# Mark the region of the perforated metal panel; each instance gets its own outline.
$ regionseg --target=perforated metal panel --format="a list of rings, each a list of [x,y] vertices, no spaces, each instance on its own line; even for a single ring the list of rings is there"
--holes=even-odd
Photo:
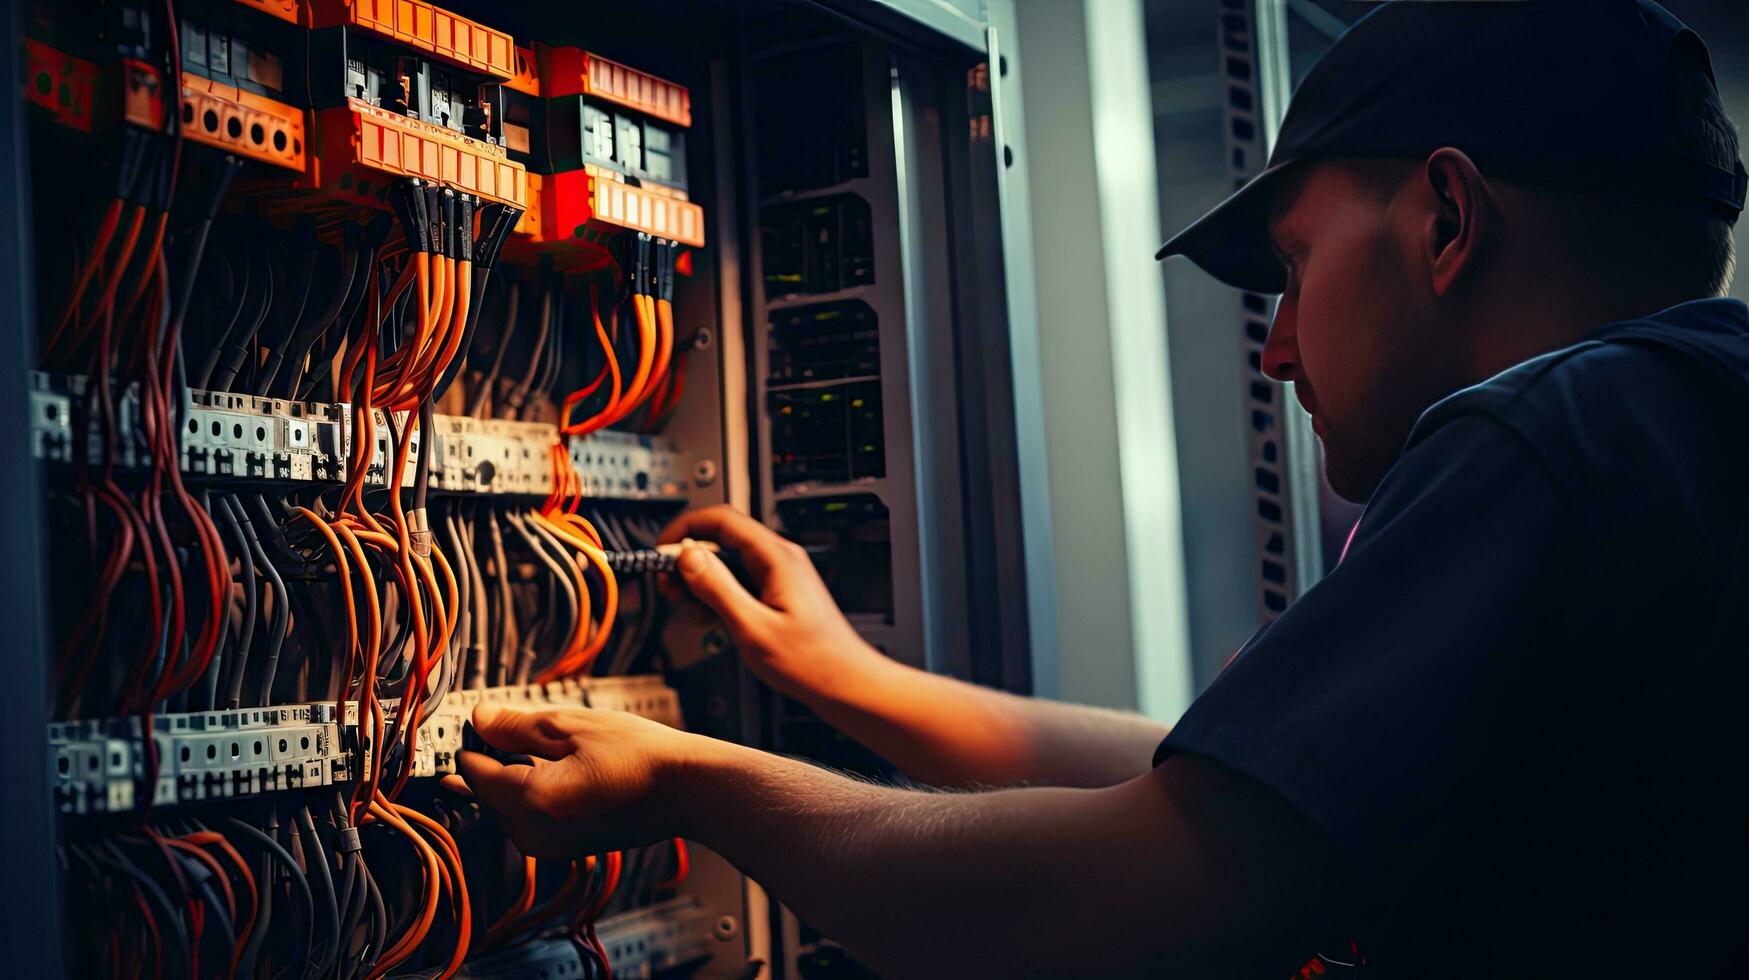
[[[1268,336],[1275,300],[1274,296],[1241,291],[1237,318],[1245,339],[1241,381],[1244,386],[1255,515],[1260,611],[1264,623],[1276,617],[1322,573],[1322,551],[1318,533],[1318,487],[1316,443],[1307,417],[1293,397],[1289,386],[1266,377],[1262,370],[1262,352]],[[1283,7],[1268,0],[1223,0],[1218,36],[1224,97],[1225,150],[1232,187],[1238,189],[1264,168],[1270,138],[1285,108],[1287,66],[1274,43],[1283,37]]]

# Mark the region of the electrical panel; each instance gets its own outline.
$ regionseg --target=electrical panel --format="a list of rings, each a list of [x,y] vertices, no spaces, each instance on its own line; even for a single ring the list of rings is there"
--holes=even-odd
[[[958,475],[932,473],[917,426],[957,430],[977,420],[923,420],[916,372],[963,328],[949,316],[930,324],[913,263],[954,264],[907,252],[894,82],[899,49],[886,29],[797,0],[664,0],[612,10],[476,0],[30,0],[23,9],[22,88],[34,294],[33,364],[12,382],[28,403],[28,439],[44,527],[40,585],[47,622],[48,719],[38,744],[54,814],[61,957],[67,975],[543,977],[799,977],[836,955],[718,855],[678,839],[559,861],[522,856],[477,803],[442,787],[472,742],[467,719],[479,703],[632,711],[663,723],[872,772],[880,766],[795,703],[761,690],[730,654],[730,638],[658,586],[674,560],[659,532],[685,508],[729,502],[804,545],[852,622],[880,651],[928,666],[924,573],[930,552],[964,545],[926,532],[925,497],[972,499]],[[947,119],[976,56],[953,48],[925,59]],[[991,179],[993,168],[913,170],[912,187]],[[968,279],[964,296],[1000,290]]]
[[[740,976],[747,964],[740,881],[722,860],[677,840],[565,862],[518,855],[478,805],[437,787],[456,768],[473,706],[484,703],[628,710],[677,727],[687,723],[656,577],[671,559],[653,548],[660,527],[688,504],[721,501],[717,440],[676,439],[677,424],[722,431],[716,352],[693,344],[716,302],[689,252],[704,247],[704,208],[688,199],[687,89],[569,46],[516,37],[487,11],[458,12],[415,0],[192,0],[178,9],[143,3],[39,4],[27,17],[29,140],[38,186],[55,195],[60,222],[38,213],[39,359],[29,381],[31,446],[42,466],[50,536],[68,543],[44,556],[55,651],[46,749],[68,900],[105,914],[65,917],[69,973],[149,968],[184,975],[606,976],[669,973]],[[529,142],[531,88],[540,97],[541,153]],[[529,213],[566,234],[528,233]]]

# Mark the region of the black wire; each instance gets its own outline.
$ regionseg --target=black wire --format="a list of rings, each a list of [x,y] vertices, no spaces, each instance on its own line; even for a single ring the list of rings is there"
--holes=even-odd
[[[273,880],[273,857],[265,850],[259,855],[255,875],[257,886],[257,910],[251,932],[239,962],[238,977],[256,977],[255,963],[269,932],[273,917],[273,897],[276,890]]]
[[[295,306],[283,305],[274,311],[274,332],[260,334],[261,344],[269,351],[268,360],[260,366],[250,390],[263,396],[283,362],[285,351],[300,331],[305,317],[309,312],[310,298],[315,289],[319,261],[326,258],[333,249],[319,248],[314,239],[313,225],[308,225],[293,243],[294,251],[302,255],[302,263],[295,282],[291,284],[295,290],[301,284]],[[256,367],[253,346],[249,358],[251,369]],[[337,269],[340,261],[336,252],[335,264]]]
[[[532,628],[523,645],[522,659],[517,671],[517,684],[526,684],[531,670],[539,636],[546,636],[554,648],[561,649],[565,638],[574,630],[579,613],[579,600],[568,569],[562,567],[547,551],[544,540],[532,532],[520,516],[513,512],[506,515],[507,519],[539,561],[545,566],[552,584],[546,591],[548,598],[540,608],[551,610],[553,596],[557,595],[561,600],[562,616],[544,616],[539,627]]]
[[[212,184],[212,192],[206,206],[193,230],[188,248],[187,262],[168,326],[180,336],[205,253],[206,244],[218,209],[234,178],[241,168],[241,162],[234,156],[226,155],[217,177]],[[172,399],[172,413],[181,399]],[[175,425],[174,413],[170,422]]]
[[[485,400],[493,391],[499,377],[510,342],[516,328],[520,309],[521,284],[514,277],[509,281],[503,327],[500,334],[490,367],[480,380],[477,387],[470,392],[464,414],[470,417],[478,417],[483,409]]]
[[[557,379],[562,361],[566,310],[566,295],[562,289],[563,277],[555,274],[552,290],[553,302],[552,326],[547,347],[547,356],[538,380],[532,390],[523,393],[523,398],[518,407],[519,417],[526,419],[533,404],[530,400],[531,396],[545,397],[550,393]]]
[[[187,930],[187,923],[167,894],[158,883],[127,858],[117,842],[112,839],[103,842],[93,854],[93,858],[108,864],[140,883],[149,898],[156,901],[162,913],[159,934],[173,936],[177,941],[176,950],[165,950],[169,972],[175,972],[176,963],[189,961],[190,940]]]
[[[469,551],[462,537],[455,506],[446,506],[444,510],[444,524],[448,537],[448,543],[458,565],[456,577],[458,589],[456,627],[450,638],[450,654],[456,666],[455,672],[463,676],[459,686],[465,689],[468,685],[464,671],[471,668],[472,659],[466,654],[470,653],[472,630],[473,576]]]
[[[314,343],[339,314],[352,291],[362,253],[356,248],[344,255],[338,250],[326,248],[319,250],[323,257],[333,254],[335,262],[334,281],[337,287],[331,293],[327,304],[311,317],[307,297],[313,289],[313,283],[306,291],[304,314],[292,322],[292,326],[282,341],[274,345],[255,387],[257,396],[271,395],[280,371],[289,365],[295,370],[300,368]]]
[[[258,614],[257,579],[252,552],[236,515],[224,496],[215,498],[217,506],[208,508],[217,513],[233,540],[233,551],[238,557],[245,604],[242,627],[237,643],[234,662],[227,664],[227,680],[224,686],[226,707],[235,708],[240,704],[240,693],[246,667],[252,651],[255,622]],[[226,606],[228,616],[229,604],[227,599]]]
[[[538,372],[544,368],[544,358],[552,330],[554,277],[549,264],[540,286],[541,296],[541,306],[538,320],[539,328],[528,366],[522,377],[509,394],[503,407],[497,414],[505,418],[516,418],[520,416]]]
[[[498,522],[495,505],[488,513],[487,525],[489,541],[492,548],[497,581],[498,637],[498,672],[496,676],[497,684],[501,686],[508,683],[512,665],[509,659],[515,653],[515,618],[514,601],[511,591],[508,565]]]
[[[245,310],[249,308],[248,301],[252,295],[260,295],[257,312],[247,315],[250,319],[265,315],[266,304],[271,298],[267,278],[256,276],[256,251],[251,249],[243,266],[243,288],[235,304],[230,307],[230,315],[224,329],[211,338],[207,351],[195,376],[195,386],[204,389],[209,388],[220,361],[237,327],[245,318]],[[265,252],[265,243],[261,242],[261,250]]]
[[[468,512],[460,525],[471,578],[473,583],[470,614],[472,618],[473,632],[469,639],[470,671],[469,687],[484,687],[488,673],[487,652],[490,644],[491,628],[490,609],[492,601],[486,590],[484,573],[477,549],[477,517],[479,506],[478,501],[470,501]]]
[[[361,974],[368,971],[380,957],[383,951],[382,947],[388,934],[388,918],[380,889],[366,864],[360,865],[368,895],[371,927],[366,947],[366,954],[361,961]]]
[[[325,850],[308,806],[304,805],[298,812],[296,819],[310,848],[315,853],[309,861],[318,871],[317,878],[322,887],[319,893],[324,897],[323,909],[326,914],[327,930],[323,935],[330,941],[324,943],[325,955],[315,963],[313,972],[319,974],[326,973],[340,953],[341,940],[339,903]]]
[[[212,659],[203,678],[204,703],[206,710],[218,710],[220,693],[223,689],[223,669],[232,662],[233,631],[230,625],[231,615],[231,579],[227,573],[222,588],[221,604],[222,614],[225,625],[220,631],[217,645]],[[211,494],[204,488],[198,492],[198,500],[202,508],[211,513]],[[228,558],[225,563],[228,572],[229,563]]]
[[[253,553],[255,565],[267,578],[274,597],[268,647],[264,663],[257,704],[264,706],[270,703],[270,697],[282,648],[289,631],[289,598],[284,581],[262,546],[259,537],[242,504],[234,498],[222,498],[232,510]]]
[[[305,936],[302,944],[293,944],[301,966],[306,962],[314,940],[314,898],[304,871],[278,841],[262,830],[235,817],[226,817],[227,822],[263,847],[267,854],[281,862],[289,874],[295,888],[294,897],[299,898],[305,913]],[[270,816],[270,827],[277,823],[277,819]],[[271,870],[264,878],[271,881]],[[296,973],[303,974],[305,970],[299,969]]]
[[[252,314],[234,322],[226,334],[208,355],[208,365],[203,363],[203,374],[199,387],[211,390],[229,390],[237,374],[253,350],[253,341],[267,319],[277,296],[281,293],[279,267],[274,261],[264,234],[260,239],[259,257],[262,273],[251,277],[260,281],[258,305]],[[247,328],[239,333],[236,327],[247,322]]]
[[[196,859],[184,853],[177,855],[188,870],[196,876],[197,886],[204,896],[206,903],[221,929],[221,943],[219,948],[228,956],[235,945],[235,927],[228,910],[217,894],[210,880],[212,872]]]
[[[356,318],[368,294],[369,278],[368,272],[376,262],[377,247],[367,242],[354,255],[352,271],[341,309],[318,331],[311,336],[302,354],[292,359],[293,370],[284,387],[284,398],[306,399],[310,396],[303,377],[312,358],[316,363],[316,371],[311,374],[309,386],[316,384],[331,371],[332,354],[324,339],[344,334]]]
[[[414,510],[426,510],[427,500],[432,463],[432,459],[435,455],[434,424],[434,412],[432,400],[426,397],[420,404],[418,416],[419,420],[420,444],[417,455],[413,505]]]
[[[513,523],[535,553],[548,568],[563,602],[563,617],[555,620],[557,626],[552,633],[555,650],[562,650],[566,639],[576,631],[581,613],[580,600],[573,577],[575,569],[570,556],[540,521],[524,521],[513,516]]]
[[[257,535],[264,543],[264,547],[271,546],[271,552],[278,561],[289,562],[300,567],[305,564],[304,556],[290,546],[279,516],[275,515],[264,494],[258,492],[248,495],[248,506],[253,509],[252,522]],[[245,498],[240,495],[235,495],[238,506],[243,508]]]
[[[463,334],[455,355],[433,391],[432,399],[440,399],[465,368],[468,353],[471,349],[477,326],[486,298],[487,287],[490,281],[491,268],[475,266],[470,271],[471,282],[470,307],[464,325]]]

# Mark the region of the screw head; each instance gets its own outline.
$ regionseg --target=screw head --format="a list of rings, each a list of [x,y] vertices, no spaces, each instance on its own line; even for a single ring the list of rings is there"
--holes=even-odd
[[[738,923],[734,916],[724,915],[716,920],[713,927],[713,933],[719,941],[727,941],[735,937],[738,931]]]
[[[695,466],[693,476],[695,483],[702,487],[710,485],[716,480],[718,471],[714,460],[705,459],[699,461]]]

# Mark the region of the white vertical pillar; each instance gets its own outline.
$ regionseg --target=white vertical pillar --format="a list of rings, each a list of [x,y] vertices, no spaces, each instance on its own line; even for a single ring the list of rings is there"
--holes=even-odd
[[[1131,708],[1171,721],[1190,700],[1191,682],[1180,508],[1166,346],[1164,288],[1152,256],[1159,240],[1150,95],[1140,0],[990,0],[987,10],[1010,73],[995,78],[1002,139],[1016,160],[1005,168],[1004,224],[1012,321],[1016,334],[1016,401],[1037,414],[1048,457],[1050,555],[1055,565],[1056,662],[1035,655],[1035,690],[1046,697]],[[1021,369],[1021,343],[1036,338],[1036,389]],[[1019,237],[1010,204],[1023,189],[1026,235]],[[1036,477],[1023,470],[1024,492],[1034,491]]]
[[[1161,239],[1144,16],[1140,0],[1087,0],[1085,10],[1092,109],[1094,165],[1100,209],[1113,370],[1118,456],[1136,664],[1138,709],[1160,720],[1171,722],[1188,706],[1193,691],[1178,467],[1166,331],[1164,284],[1152,256]]]

